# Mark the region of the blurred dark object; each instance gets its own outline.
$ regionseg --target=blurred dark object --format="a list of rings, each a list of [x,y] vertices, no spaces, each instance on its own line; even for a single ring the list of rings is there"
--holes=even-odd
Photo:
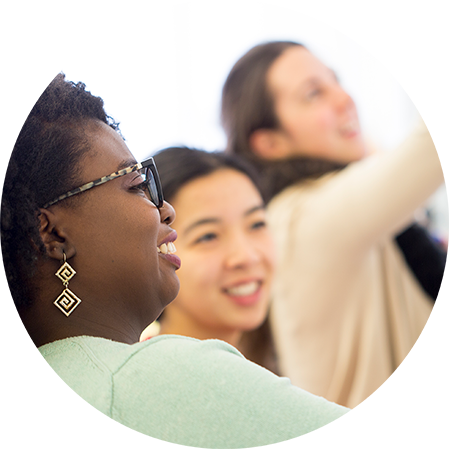
[[[425,292],[435,301],[438,295],[444,272],[446,262],[447,252],[430,234],[425,228],[417,224],[413,224],[396,237],[396,241],[403,254],[408,265]]]
[[[8,165],[23,126],[32,108],[43,91],[55,76],[56,72],[0,72],[0,197],[4,196],[4,189],[8,171]],[[32,349],[34,346],[21,320],[13,299],[11,290],[8,283],[5,261],[5,254],[0,254],[0,349]]]

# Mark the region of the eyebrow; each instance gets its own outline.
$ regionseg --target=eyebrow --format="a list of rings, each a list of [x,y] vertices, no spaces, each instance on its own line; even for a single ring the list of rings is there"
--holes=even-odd
[[[265,210],[265,205],[262,203],[248,210],[244,215],[245,217],[250,215],[257,211],[261,210]]]
[[[295,90],[296,92],[300,93],[304,87],[308,87],[313,86],[320,84],[322,78],[314,76],[310,78],[308,78],[299,84],[298,85]],[[337,74],[334,70],[329,68],[328,71],[332,78],[339,83],[340,83],[340,79],[339,79]]]
[[[210,218],[206,218],[196,221],[190,225],[186,228],[185,233],[186,234],[193,230],[194,228],[207,224],[216,224],[220,223],[221,220],[217,218],[211,217]],[[262,203],[246,211],[243,216],[247,217],[256,212],[260,210],[265,210],[265,205]]]
[[[130,159],[126,160],[123,160],[119,165],[117,168],[117,171],[127,168],[136,164],[137,164],[137,161],[134,159]]]

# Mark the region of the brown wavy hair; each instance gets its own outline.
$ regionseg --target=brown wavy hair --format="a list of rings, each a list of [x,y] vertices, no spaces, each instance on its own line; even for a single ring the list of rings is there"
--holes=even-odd
[[[302,157],[295,157],[277,161],[267,161],[257,156],[253,151],[250,145],[250,138],[253,132],[259,129],[280,130],[280,124],[274,110],[274,100],[267,86],[267,72],[277,58],[288,49],[294,47],[305,47],[299,43],[291,41],[275,41],[257,45],[251,49],[238,60],[231,70],[224,84],[222,91],[221,114],[221,122],[227,136],[227,143],[226,152],[238,155],[249,162],[259,173],[261,179],[264,198],[268,200],[288,186],[308,178],[317,178],[326,173],[344,168],[345,165],[316,158]]]

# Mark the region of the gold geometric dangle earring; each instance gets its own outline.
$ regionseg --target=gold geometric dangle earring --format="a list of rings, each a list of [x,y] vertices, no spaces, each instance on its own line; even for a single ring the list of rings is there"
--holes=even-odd
[[[54,305],[57,307],[68,317],[79,304],[81,301],[68,287],[70,280],[75,276],[76,272],[70,265],[67,261],[66,255],[63,250],[63,264],[58,270],[55,274],[63,283],[64,289],[60,296],[54,301]]]

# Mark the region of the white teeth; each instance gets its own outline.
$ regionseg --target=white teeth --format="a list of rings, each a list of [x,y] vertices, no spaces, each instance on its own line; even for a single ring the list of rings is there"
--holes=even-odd
[[[247,296],[252,294],[256,292],[259,287],[259,283],[257,281],[253,281],[246,284],[239,285],[239,286],[227,289],[227,291],[230,295],[235,296]]]
[[[163,243],[160,247],[157,247],[157,251],[160,253],[165,254],[170,254],[176,252],[176,248],[172,241],[167,244]]]

